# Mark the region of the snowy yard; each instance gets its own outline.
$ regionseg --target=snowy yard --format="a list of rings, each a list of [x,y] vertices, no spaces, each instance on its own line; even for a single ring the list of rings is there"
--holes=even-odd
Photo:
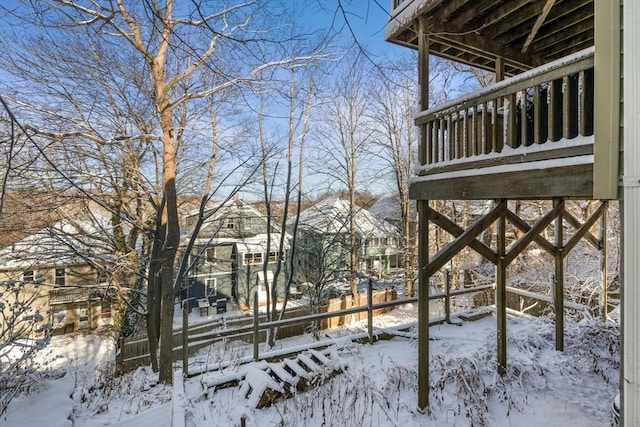
[[[29,395],[14,399],[0,423],[9,426],[45,425],[50,426],[171,426],[172,411],[183,407],[186,426],[238,426],[244,416],[247,426],[567,426],[606,426],[611,424],[610,406],[619,386],[619,324],[590,320],[566,324],[565,352],[554,351],[554,327],[548,320],[508,317],[508,372],[504,378],[496,374],[495,344],[496,340],[495,319],[491,316],[473,322],[463,322],[461,326],[446,325],[431,326],[431,415],[417,412],[417,343],[411,331],[389,340],[379,340],[373,345],[354,343],[346,339],[334,349],[345,369],[314,387],[262,409],[251,409],[240,392],[240,385],[215,390],[204,386],[202,375],[184,381],[185,405],[171,405],[174,392],[170,387],[156,384],[156,376],[145,368],[118,378],[110,378],[113,365],[113,341],[82,335],[56,337],[42,356],[50,360],[47,367],[54,374]],[[250,344],[228,342],[203,350],[189,362],[194,367],[221,361],[231,362],[225,373],[232,374],[239,368],[237,361],[252,353]],[[376,319],[379,329],[415,321],[415,308],[405,307]],[[278,341],[277,348],[313,343],[309,337]],[[328,335],[334,339],[362,330],[328,330]]]

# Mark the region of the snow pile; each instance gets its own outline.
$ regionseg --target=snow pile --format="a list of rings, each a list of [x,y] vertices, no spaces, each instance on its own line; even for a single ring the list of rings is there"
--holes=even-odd
[[[206,383],[209,373],[184,380],[184,389],[157,385],[157,375],[144,368],[121,377],[112,377],[113,341],[77,336],[62,346],[58,336],[54,340],[55,356],[51,361],[52,368],[66,368],[67,375],[43,384],[40,392],[18,398],[10,405],[8,415],[1,423],[8,426],[43,425],[39,414],[47,414],[46,425],[70,425],[95,426],[112,425],[146,427],[168,426],[183,414],[185,426],[237,426],[244,417],[247,426],[283,425],[308,426],[344,426],[359,425],[394,426],[519,426],[562,425],[603,426],[611,423],[610,405],[618,391],[619,367],[619,325],[588,318],[578,323],[565,322],[565,352],[554,351],[555,329],[549,319],[509,317],[507,328],[507,370],[504,376],[496,374],[496,318],[488,317],[474,322],[463,322],[461,326],[444,324],[430,327],[430,414],[417,411],[417,344],[414,338],[415,329],[386,341],[377,341],[374,345],[344,342],[333,349],[327,359],[340,361],[341,374],[328,376],[302,391],[292,386],[289,398],[276,400],[262,410],[251,406],[243,395],[239,378],[234,386],[209,391]],[[258,388],[274,379],[269,373],[230,363],[223,374],[244,369],[248,379],[246,387]],[[234,343],[231,358],[237,361],[252,354],[251,344]],[[232,347],[221,342],[207,351],[208,362],[221,357]],[[277,342],[282,347],[313,347],[307,336]],[[406,310],[388,315],[406,321],[411,312]],[[330,330],[331,335],[352,334],[357,330]],[[384,315],[376,320],[382,327],[392,324]]]
[[[248,426],[277,425],[326,426],[370,425],[505,426],[571,425],[592,426],[608,425],[611,419],[610,404],[617,391],[619,370],[619,325],[590,319],[577,324],[566,324],[565,352],[557,352],[554,348],[554,325],[547,320],[509,317],[508,334],[508,366],[505,376],[497,375],[495,319],[490,317],[460,326],[448,325],[432,326],[430,415],[417,412],[417,345],[415,340],[398,337],[372,345],[352,344],[339,350],[340,358],[346,362],[347,369],[318,386],[262,409],[238,408],[238,391],[232,388],[220,390],[205,401],[198,402],[187,416],[187,425],[200,426],[217,417],[217,425],[239,425],[241,412],[245,417]]]

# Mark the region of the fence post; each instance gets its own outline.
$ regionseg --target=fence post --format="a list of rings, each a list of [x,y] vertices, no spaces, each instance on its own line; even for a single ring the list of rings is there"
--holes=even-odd
[[[254,361],[258,361],[259,357],[259,314],[258,307],[259,309],[258,300],[258,293],[256,292],[254,293],[253,316],[253,355]]]
[[[368,282],[367,293],[367,301],[368,327],[368,331],[369,343],[372,344],[373,342],[373,312],[372,308],[373,304],[372,295],[372,279],[370,278]]]
[[[451,279],[451,275],[449,269],[444,269],[445,287],[445,320],[447,323],[451,323],[450,318],[450,314],[451,310],[450,305],[450,297]]]
[[[124,367],[125,355],[124,353],[125,349],[125,339],[124,337],[120,337],[118,341],[119,343],[119,353],[117,356],[117,364],[122,375],[125,371]]]
[[[188,347],[188,322],[189,310],[188,301],[184,299],[182,306],[183,311],[182,332],[182,345],[183,373],[183,377],[188,377],[188,360],[189,356]]]

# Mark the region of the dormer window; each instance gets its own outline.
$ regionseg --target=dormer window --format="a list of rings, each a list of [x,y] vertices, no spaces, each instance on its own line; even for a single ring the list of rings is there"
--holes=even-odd
[[[237,229],[237,218],[226,218],[224,228],[231,229]]]

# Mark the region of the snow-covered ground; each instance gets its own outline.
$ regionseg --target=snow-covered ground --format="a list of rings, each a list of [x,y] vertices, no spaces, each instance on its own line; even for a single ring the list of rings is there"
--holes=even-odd
[[[496,338],[495,317],[489,316],[473,322],[463,322],[460,326],[444,324],[430,327],[431,379],[430,399],[432,412],[426,415],[417,411],[417,343],[411,331],[387,340],[380,340],[372,345],[355,343],[345,339],[333,349],[345,369],[314,387],[263,409],[249,408],[238,386],[208,390],[203,384],[203,375],[190,378],[184,381],[184,404],[173,405],[174,389],[156,383],[156,375],[143,368],[121,377],[112,378],[114,342],[110,339],[79,335],[56,337],[40,357],[49,360],[47,366],[55,373],[36,390],[11,402],[7,414],[0,419],[0,424],[8,426],[104,426],[108,425],[170,427],[174,410],[184,412],[185,426],[238,426],[244,416],[247,426],[547,426],[608,426],[611,422],[610,406],[619,386],[619,329],[617,324],[590,319],[577,323],[566,322],[565,352],[554,351],[554,327],[548,320],[514,317],[508,317],[508,370],[504,378],[496,374]],[[228,342],[203,350],[189,362],[193,368],[221,360],[231,362],[224,373],[231,374],[248,366],[239,367],[239,359],[251,354],[251,344]],[[404,307],[376,319],[376,327],[383,328],[415,321],[415,307]],[[276,349],[313,343],[309,336],[278,341]],[[353,326],[350,330],[331,330],[326,333],[333,339],[363,330]]]

